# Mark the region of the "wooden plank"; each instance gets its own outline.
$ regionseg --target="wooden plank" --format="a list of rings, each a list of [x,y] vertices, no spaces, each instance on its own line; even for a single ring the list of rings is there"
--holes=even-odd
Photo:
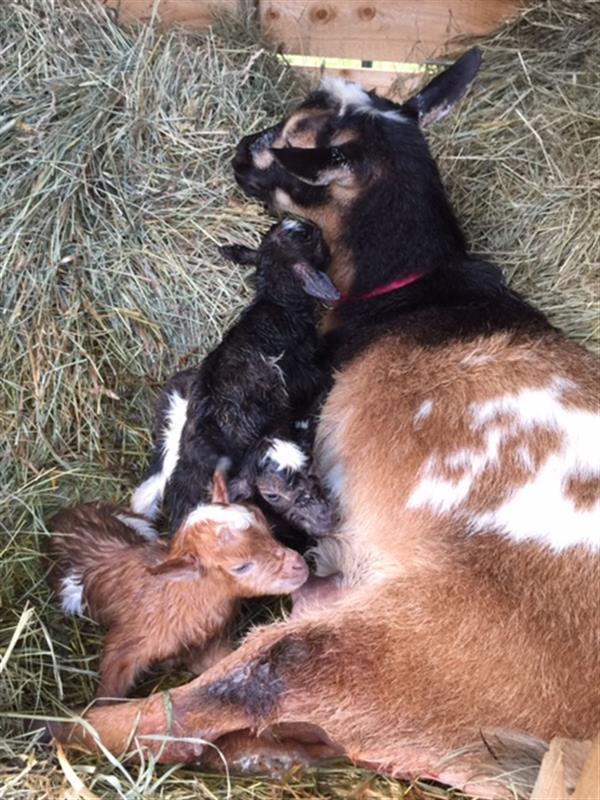
[[[403,62],[419,62],[453,52],[451,40],[464,35],[482,35],[493,31],[518,10],[520,0],[260,0],[259,13],[264,32],[281,51],[292,54]]]
[[[118,23],[124,25],[149,22],[152,17],[154,5],[156,8],[156,13],[160,23],[166,26],[180,24],[193,29],[206,29],[214,20],[215,13],[221,10],[235,12],[241,7],[248,7],[249,3],[237,0],[102,0],[103,5],[114,12]]]

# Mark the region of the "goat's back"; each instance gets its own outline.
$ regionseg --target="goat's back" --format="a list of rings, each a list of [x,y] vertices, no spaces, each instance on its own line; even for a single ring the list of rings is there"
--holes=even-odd
[[[91,503],[61,511],[50,520],[48,527],[52,534],[48,540],[45,550],[45,558],[48,567],[47,578],[50,585],[60,599],[63,609],[68,613],[83,613],[85,604],[91,605],[90,612],[95,617],[93,606],[100,608],[104,605],[99,594],[103,594],[99,576],[103,576],[107,596],[118,594],[123,573],[137,572],[146,563],[154,563],[164,554],[166,547],[159,540],[155,530],[145,517],[134,513],[126,508],[106,503]],[[96,594],[96,602],[89,603]]]

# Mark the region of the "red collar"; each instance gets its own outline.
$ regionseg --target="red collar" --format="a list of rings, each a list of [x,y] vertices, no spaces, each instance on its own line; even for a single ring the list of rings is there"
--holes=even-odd
[[[424,277],[426,273],[411,273],[403,278],[397,279],[389,283],[362,294],[343,294],[333,307],[338,307],[344,303],[349,301],[354,302],[367,300],[372,298],[390,293],[407,286],[419,280]]]

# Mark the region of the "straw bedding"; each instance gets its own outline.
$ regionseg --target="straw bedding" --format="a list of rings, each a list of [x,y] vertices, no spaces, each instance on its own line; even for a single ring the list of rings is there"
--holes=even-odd
[[[264,210],[236,192],[227,163],[238,137],[268,123],[304,93],[299,80],[263,47],[249,24],[229,20],[208,36],[119,30],[95,3],[7,0],[0,4],[0,257],[2,324],[0,331],[1,386],[0,589],[0,798],[57,798],[83,779],[86,797],[257,797],[262,798],[403,797],[407,787],[343,765],[331,765],[307,776],[289,775],[279,785],[253,778],[234,780],[147,764],[135,769],[70,753],[62,768],[52,748],[37,743],[26,717],[59,715],[93,697],[101,633],[91,622],[65,620],[52,603],[37,559],[46,519],[57,508],[81,499],[126,500],[147,458],[152,398],[168,373],[203,355],[250,296],[243,271],[220,260],[216,244],[241,240],[255,242],[268,223]],[[459,113],[431,132],[432,146],[474,249],[490,255],[504,267],[513,285],[544,308],[572,336],[597,351],[600,335],[596,297],[600,251],[600,82],[600,4],[594,0],[565,0],[533,4],[521,19],[484,43],[485,67],[477,86]],[[412,787],[412,796],[445,796],[441,788]]]

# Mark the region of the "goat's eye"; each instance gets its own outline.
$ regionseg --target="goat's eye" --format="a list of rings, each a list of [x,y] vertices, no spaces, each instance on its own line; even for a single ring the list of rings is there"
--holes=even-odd
[[[248,562],[234,567],[230,570],[235,574],[240,575],[249,572],[254,566],[254,562]]]

